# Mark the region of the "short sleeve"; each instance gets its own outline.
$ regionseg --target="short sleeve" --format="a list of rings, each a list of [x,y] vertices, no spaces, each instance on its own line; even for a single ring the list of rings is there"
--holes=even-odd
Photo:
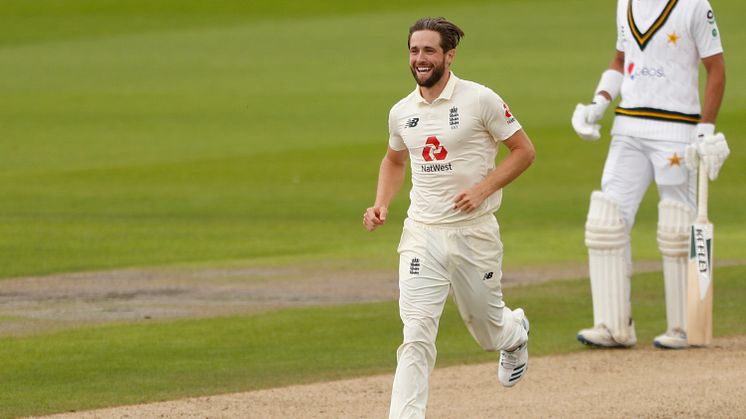
[[[710,3],[706,0],[698,0],[695,7],[692,18],[692,35],[694,38],[700,58],[706,58],[723,52],[719,30],[716,23],[714,13]]]
[[[389,114],[388,124],[389,126],[389,144],[390,148],[396,151],[400,151],[405,149],[406,145],[400,133],[400,129],[399,125],[395,116],[394,108],[392,108]]]
[[[486,87],[480,92],[479,99],[483,122],[487,130],[496,141],[502,141],[508,139],[516,132],[521,129],[521,125],[513,115],[507,104],[493,91]]]

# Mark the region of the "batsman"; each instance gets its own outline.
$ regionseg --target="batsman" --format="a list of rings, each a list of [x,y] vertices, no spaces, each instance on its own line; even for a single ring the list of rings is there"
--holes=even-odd
[[[687,302],[686,285],[689,232],[696,210],[697,170],[701,160],[710,180],[715,180],[730,151],[723,133],[715,134],[715,124],[725,88],[725,66],[720,34],[712,7],[707,0],[618,0],[616,50],[607,70],[603,72],[591,103],[577,105],[571,120],[573,128],[582,139],[592,141],[600,139],[600,121],[612,101],[621,96],[611,131],[611,141],[601,180],[601,191],[592,191],[585,229],[585,241],[588,251],[594,323],[593,327],[578,331],[577,338],[581,343],[598,347],[631,347],[637,342],[630,300],[631,254],[630,234],[640,202],[650,184],[655,181],[659,195],[657,233],[657,242],[662,258],[666,308],[667,330],[653,340],[657,348],[678,349],[687,347]],[[700,104],[698,79],[700,61],[706,70],[704,101]]]

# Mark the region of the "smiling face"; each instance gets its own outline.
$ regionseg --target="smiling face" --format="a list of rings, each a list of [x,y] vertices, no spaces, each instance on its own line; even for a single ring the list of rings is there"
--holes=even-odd
[[[455,54],[455,48],[444,53],[441,43],[441,37],[439,33],[431,30],[422,30],[412,33],[409,41],[410,69],[418,85],[425,88],[430,88],[434,86],[443,79],[444,74],[450,70],[450,65]]]

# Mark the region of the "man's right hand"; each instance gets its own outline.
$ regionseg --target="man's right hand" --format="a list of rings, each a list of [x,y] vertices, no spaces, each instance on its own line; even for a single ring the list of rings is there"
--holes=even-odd
[[[594,141],[600,139],[600,124],[597,124],[602,118],[611,100],[600,94],[595,96],[593,102],[587,105],[579,104],[577,105],[571,120],[574,129],[580,138],[589,141]]]
[[[373,231],[379,226],[385,223],[388,211],[387,207],[380,206],[374,207],[376,206],[367,208],[363,216],[363,224],[368,231]]]

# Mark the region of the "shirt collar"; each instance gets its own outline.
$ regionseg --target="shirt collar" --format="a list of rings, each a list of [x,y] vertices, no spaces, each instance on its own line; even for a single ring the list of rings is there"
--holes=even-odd
[[[441,93],[432,103],[434,103],[440,100],[450,100],[453,94],[454,88],[455,90],[455,85],[459,79],[455,75],[453,72],[450,72],[449,80]],[[414,93],[415,93],[418,103],[428,103],[422,96],[420,92],[419,86],[416,86]]]

